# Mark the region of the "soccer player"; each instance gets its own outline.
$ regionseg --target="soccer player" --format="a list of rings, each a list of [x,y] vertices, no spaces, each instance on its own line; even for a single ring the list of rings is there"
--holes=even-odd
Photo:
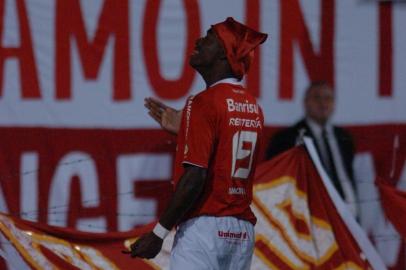
[[[252,197],[252,188],[259,144],[263,129],[263,114],[254,97],[250,95],[242,85],[241,80],[248,70],[255,48],[266,40],[267,35],[253,30],[229,17],[224,22],[213,25],[207,32],[206,36],[196,41],[195,50],[190,57],[189,63],[203,78],[206,84],[206,89],[195,96],[189,97],[182,112],[174,110],[153,99],[146,99],[146,105],[151,116],[170,132],[177,133],[178,139],[174,177],[175,192],[167,208],[161,216],[153,231],[140,237],[131,247],[131,257],[153,258],[160,252],[164,238],[174,226],[178,226],[171,254],[170,269],[249,269],[254,249],[254,226],[257,220],[250,208]]]

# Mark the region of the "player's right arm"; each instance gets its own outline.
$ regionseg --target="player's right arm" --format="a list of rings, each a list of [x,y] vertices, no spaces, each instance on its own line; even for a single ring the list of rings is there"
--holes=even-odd
[[[179,153],[183,155],[180,166],[184,166],[182,174],[177,182],[175,191],[166,209],[160,217],[158,222],[153,231],[139,238],[135,243],[131,245],[131,257],[151,258],[155,257],[159,252],[164,238],[176,224],[180,222],[185,215],[194,207],[204,191],[204,187],[207,179],[207,170],[213,147],[216,115],[215,110],[208,100],[201,96],[195,96],[197,97],[188,99],[186,106],[185,111],[189,113],[185,119],[185,130],[182,134]],[[163,109],[165,105],[152,99],[147,100],[151,108],[150,111],[154,110]],[[155,119],[160,123],[160,115],[156,115]]]
[[[170,201],[168,206],[164,213],[160,216],[158,226],[162,226],[167,233],[177,224],[196,203],[203,192],[207,174],[207,169],[191,165],[186,165],[185,170],[180,180],[177,185],[173,196]],[[146,258],[148,259],[153,258],[158,254],[162,247],[163,237],[156,233],[154,228],[154,231],[141,236],[136,242],[131,245],[131,256],[134,257]]]
[[[158,222],[167,229],[169,230],[173,228],[186,214],[195,204],[203,192],[206,180],[207,174],[207,170],[208,169],[192,165],[185,164],[185,170],[178,183],[176,189],[172,198],[171,199],[167,208],[161,216]]]

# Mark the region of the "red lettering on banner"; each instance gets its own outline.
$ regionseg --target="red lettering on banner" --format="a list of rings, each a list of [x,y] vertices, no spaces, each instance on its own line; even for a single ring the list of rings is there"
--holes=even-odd
[[[88,79],[96,79],[99,71],[109,37],[114,37],[113,76],[113,100],[127,100],[131,99],[130,84],[129,43],[129,6],[127,0],[105,0],[103,6],[99,19],[95,37],[92,41],[89,41],[86,32],[79,1],[77,0],[58,0],[56,3],[56,26],[55,30],[56,42],[56,67],[55,71],[56,85],[56,99],[71,99],[71,37],[75,38],[85,77]]]
[[[253,61],[252,61],[249,72],[248,72],[246,80],[247,80],[247,89],[250,93],[256,97],[260,97],[260,84],[261,80],[260,73],[260,47],[258,47],[255,52]],[[245,3],[246,17],[245,15],[246,24],[251,28],[259,30],[260,28],[260,20],[259,16],[260,4],[259,0],[247,0]]]
[[[152,215],[147,219],[152,221],[165,207],[168,200],[171,196],[170,171],[164,174],[152,174],[151,178],[140,178],[135,189],[118,190],[119,182],[127,181],[119,173],[119,157],[134,153],[150,153],[155,158],[155,154],[164,154],[165,164],[159,164],[159,169],[171,168],[172,160],[169,155],[174,152],[175,143],[172,136],[158,130],[93,130],[25,128],[0,128],[0,141],[9,142],[3,145],[0,154],[0,207],[10,214],[26,219],[34,219],[40,222],[77,228],[82,230],[103,229],[110,231],[117,231],[119,227],[119,221],[123,224],[141,224],[146,221],[145,214]],[[119,209],[119,200],[123,204],[138,204],[143,205],[143,201],[149,201],[155,203],[155,198],[157,203],[157,211],[145,212],[139,210]],[[33,177],[38,177],[37,183],[38,187],[30,193],[23,191],[21,184],[28,181],[33,181]],[[35,153],[38,161],[27,160],[27,153]],[[134,143],[134,138],[141,138],[145,143]],[[92,221],[97,221],[95,227],[85,225]],[[22,198],[23,195],[39,198]],[[130,171],[126,175],[130,175],[135,171]],[[24,154],[26,162],[22,162]],[[125,166],[124,173],[129,169]],[[26,202],[33,202],[29,206]],[[153,200],[144,200],[149,197]]]
[[[282,99],[293,99],[293,83],[294,79],[293,74],[294,52],[293,54],[294,43],[297,43],[304,61],[304,64],[310,80],[323,80],[328,82],[334,87],[334,63],[333,58],[334,40],[335,0],[326,0],[320,1],[321,11],[321,15],[320,26],[321,30],[320,37],[320,51],[316,52],[311,42],[308,29],[305,23],[298,0],[285,0],[280,2],[281,12],[280,11],[281,21],[280,31],[281,35],[280,49],[279,58],[280,56],[279,90],[279,97]]]
[[[74,176],[71,183],[69,204],[68,209],[70,210],[67,214],[67,227],[75,228],[81,218],[105,217],[107,221],[107,216],[105,216],[105,212],[103,208],[99,205],[95,207],[85,207],[83,203],[87,201],[82,198],[82,190],[78,176]],[[104,205],[105,208],[108,205]],[[99,227],[94,229],[100,229]],[[83,228],[78,227],[82,230]]]
[[[10,214],[15,214],[20,212],[20,208],[19,193],[20,183],[13,178],[13,173],[12,168],[16,168],[17,166],[16,162],[16,158],[9,155],[0,155],[0,170],[1,174],[0,183],[0,196],[4,196],[3,200],[1,200],[5,205],[2,206],[2,208],[6,208]],[[7,147],[3,148],[2,146],[2,152],[8,151]]]
[[[165,181],[148,180],[146,181],[137,181],[135,184],[135,196],[138,198],[151,198],[157,201],[157,207],[156,216],[160,216],[166,208],[168,204],[169,200],[172,196],[173,190],[173,186],[170,181],[165,180]]]
[[[81,156],[71,154],[78,152],[61,146],[53,155],[49,155],[43,154],[39,167],[43,170],[39,184],[39,221],[61,226],[76,227],[81,220],[96,218],[105,220],[106,224],[106,230],[117,230],[116,208],[117,202],[117,197],[116,183],[111,181],[105,181],[108,179],[114,179],[115,170],[110,168],[105,168],[110,166],[108,161],[97,153],[93,147],[84,147],[89,153],[83,152]],[[79,143],[78,138],[71,134],[72,136],[71,142],[76,145]],[[51,136],[53,141],[61,141],[61,134],[55,136]],[[99,230],[104,228],[96,225],[93,229]],[[64,190],[65,194],[58,193],[58,190]],[[110,155],[113,157],[116,153],[114,152]],[[87,229],[84,227],[77,227],[80,229]]]
[[[19,66],[21,87],[21,96],[26,99],[31,98],[40,98],[41,95],[39,87],[38,76],[34,57],[31,34],[25,2],[24,0],[16,0],[18,19],[20,38],[20,47],[0,47],[0,96],[2,95],[4,71],[4,63],[7,58],[17,58],[19,62]],[[0,3],[0,26],[0,41],[3,37],[4,23],[5,1],[1,0]]]
[[[379,61],[378,88],[379,96],[392,96],[392,66],[393,62],[392,39],[393,36],[392,31],[392,2],[380,2],[379,5]]]
[[[157,37],[156,32],[159,12],[161,1],[147,1],[144,17],[143,28],[143,50],[145,58],[145,63],[148,77],[154,90],[159,97],[169,99],[178,99],[186,95],[189,91],[195,75],[195,71],[188,65],[189,57],[194,49],[196,39],[199,38],[201,31],[199,9],[198,4],[196,0],[183,0],[186,16],[187,36],[185,53],[184,57],[182,73],[179,79],[173,80],[168,80],[162,77],[159,67],[157,48]]]

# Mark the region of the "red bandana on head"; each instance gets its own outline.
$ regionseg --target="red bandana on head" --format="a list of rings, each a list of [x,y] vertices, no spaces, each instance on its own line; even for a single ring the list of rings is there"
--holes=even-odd
[[[247,73],[254,54],[254,49],[261,44],[267,39],[267,34],[258,32],[236,21],[232,17],[228,17],[225,21],[211,26],[212,27],[220,41],[221,41],[226,52],[226,56],[234,74],[240,79]]]

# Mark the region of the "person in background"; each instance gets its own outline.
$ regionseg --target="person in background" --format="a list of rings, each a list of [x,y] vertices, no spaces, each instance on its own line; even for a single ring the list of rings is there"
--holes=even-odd
[[[178,136],[177,149],[173,182],[175,187],[174,195],[152,231],[140,237],[131,247],[131,257],[153,258],[160,252],[164,238],[173,227],[177,226],[175,238],[171,253],[170,268],[178,270],[201,269],[227,269],[234,270],[250,268],[255,243],[254,228],[257,219],[250,208],[254,175],[259,151],[259,144],[263,131],[263,114],[254,97],[243,87],[241,80],[248,70],[255,48],[266,40],[267,35],[254,30],[228,17],[224,22],[213,25],[207,32],[206,36],[196,41],[195,50],[189,60],[190,65],[202,76],[206,84],[206,89],[195,96],[189,97],[182,112],[178,111],[150,98],[145,100],[150,115],[166,130]]]
[[[322,81],[311,83],[306,90],[303,102],[305,113],[305,117],[292,126],[275,133],[271,139],[266,152],[266,158],[270,159],[279,154],[300,143],[301,138],[303,135],[311,137],[314,141],[323,166],[340,196],[346,201],[354,215],[357,216],[356,193],[356,189],[353,174],[353,169],[352,165],[354,154],[354,145],[351,135],[344,129],[332,124],[331,121],[335,106],[335,100],[334,93],[330,85]]]

